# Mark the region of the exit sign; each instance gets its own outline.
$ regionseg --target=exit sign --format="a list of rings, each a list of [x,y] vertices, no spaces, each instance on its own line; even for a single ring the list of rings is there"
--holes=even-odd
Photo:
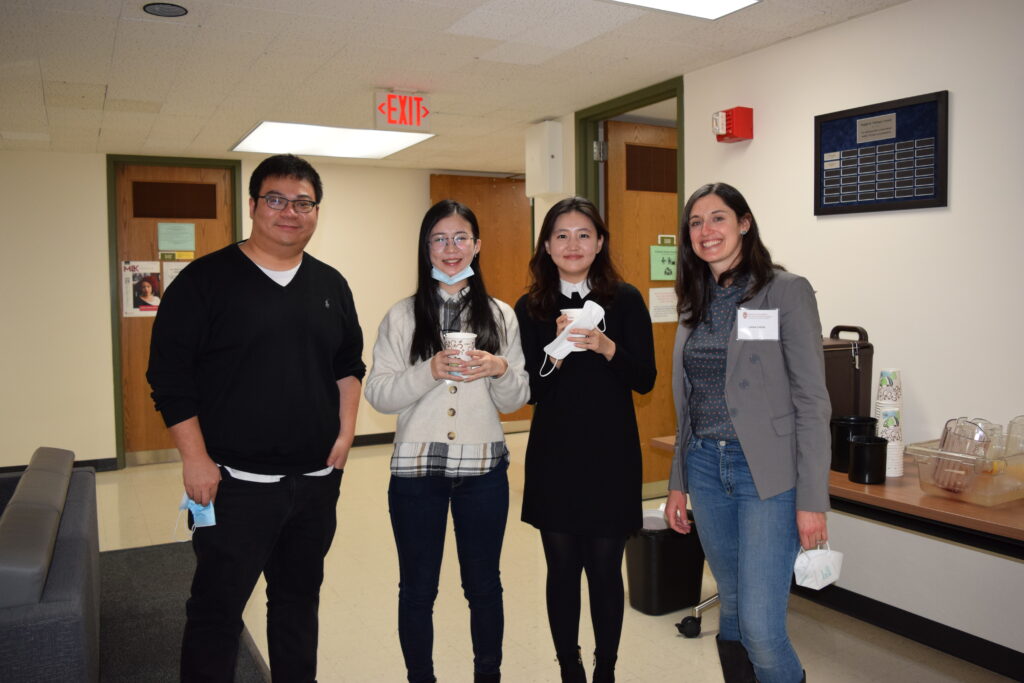
[[[375,121],[377,130],[398,130],[420,132],[429,132],[430,128],[429,116],[430,110],[427,97],[423,94],[404,93],[389,91],[375,91]]]

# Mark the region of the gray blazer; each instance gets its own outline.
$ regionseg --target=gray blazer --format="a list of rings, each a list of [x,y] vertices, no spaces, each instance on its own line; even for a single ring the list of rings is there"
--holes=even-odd
[[[829,423],[831,408],[825,382],[821,327],[814,291],[805,278],[783,271],[776,271],[775,277],[759,292],[741,306],[748,309],[779,309],[780,341],[738,341],[735,319],[727,349],[725,396],[733,424],[747,460],[759,496],[764,500],[796,486],[796,508],[805,511],[825,511],[829,509],[828,479],[831,456]],[[692,330],[679,323],[675,340],[672,379],[677,418],[676,442],[669,489],[687,491],[685,460],[687,444],[691,436],[689,404],[691,385],[685,373],[683,360],[684,346]]]

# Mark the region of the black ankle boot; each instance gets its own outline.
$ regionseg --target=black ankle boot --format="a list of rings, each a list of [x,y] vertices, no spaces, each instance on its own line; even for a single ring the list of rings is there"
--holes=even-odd
[[[474,683],[500,683],[501,676],[500,672],[486,674],[484,673],[474,672]]]
[[[561,654],[557,654],[557,658],[559,663],[562,683],[586,683],[585,670],[582,661],[580,648],[578,646],[574,652]]]
[[[617,656],[613,656],[609,658],[599,656],[595,653],[594,671],[593,672],[592,683],[615,683],[615,665],[617,660]]]
[[[756,679],[753,666],[749,659],[747,651],[740,641],[723,640],[716,636],[716,642],[725,683],[756,683]]]

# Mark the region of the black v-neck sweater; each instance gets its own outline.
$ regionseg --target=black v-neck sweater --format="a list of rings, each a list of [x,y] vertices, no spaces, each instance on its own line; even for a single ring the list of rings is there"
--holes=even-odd
[[[298,474],[322,469],[340,430],[338,380],[350,376],[363,378],[362,335],[349,285],[336,270],[304,252],[299,269],[288,286],[277,285],[234,244],[190,263],[166,290],[154,324],[147,378],[157,407],[168,427],[197,415],[210,457],[217,463],[257,474]]]

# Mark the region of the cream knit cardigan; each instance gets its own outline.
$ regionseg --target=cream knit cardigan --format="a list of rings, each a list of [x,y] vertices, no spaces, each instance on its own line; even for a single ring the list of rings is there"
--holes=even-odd
[[[529,396],[528,374],[525,370],[517,319],[512,308],[505,303],[492,298],[492,305],[499,323],[504,325],[504,341],[498,355],[507,359],[508,367],[503,376],[486,378],[466,383],[433,379],[429,360],[410,364],[409,355],[415,325],[412,297],[400,301],[391,308],[379,326],[377,340],[374,346],[372,368],[365,383],[364,393],[368,402],[379,412],[398,415],[395,443],[427,443],[482,444],[505,440],[498,413],[513,412],[525,404]]]

